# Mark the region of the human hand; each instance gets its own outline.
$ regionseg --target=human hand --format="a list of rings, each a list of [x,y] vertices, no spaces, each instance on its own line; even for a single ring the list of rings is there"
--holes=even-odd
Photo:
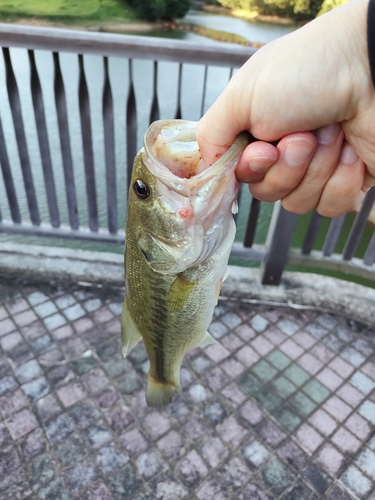
[[[352,0],[351,2],[313,21],[299,30],[267,45],[256,53],[234,76],[222,94],[200,121],[197,128],[197,137],[204,161],[209,164],[226,150],[241,130],[247,130],[259,140],[250,144],[244,152],[237,169],[237,176],[240,181],[247,182],[254,197],[266,201],[281,200],[287,210],[303,214],[315,207],[323,215],[334,217],[352,210],[362,199],[365,191],[375,183],[375,94],[371,79],[367,50],[366,32],[367,0]],[[279,141],[276,146],[264,141]]]

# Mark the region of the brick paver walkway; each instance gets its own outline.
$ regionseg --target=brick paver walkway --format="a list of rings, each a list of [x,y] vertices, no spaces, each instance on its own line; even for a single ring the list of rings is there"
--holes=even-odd
[[[228,301],[221,301],[210,329],[219,342],[203,350],[194,350],[185,361],[181,373],[183,393],[164,411],[147,408],[144,396],[148,361],[140,344],[126,360],[121,359],[119,335],[123,291],[74,285],[40,283],[31,285],[0,278],[0,500],[28,499],[63,500],[73,499],[192,500],[265,500],[277,498],[304,500],[323,498],[341,500],[352,498],[375,500],[375,331],[368,326],[349,321],[342,317],[312,311]]]

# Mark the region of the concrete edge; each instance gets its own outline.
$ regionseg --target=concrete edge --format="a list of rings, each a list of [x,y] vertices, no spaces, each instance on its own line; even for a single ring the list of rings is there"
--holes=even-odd
[[[123,256],[118,254],[94,251],[80,250],[57,247],[50,247],[5,243],[0,245],[0,273],[23,278],[50,280],[60,280],[78,282],[84,282],[116,286],[124,286]]]
[[[234,266],[230,266],[228,278],[223,284],[221,296],[246,301],[266,302],[278,305],[313,308],[347,316],[350,319],[370,325],[375,324],[375,289],[343,280],[311,273],[284,272],[280,287],[260,285],[258,269]],[[92,283],[98,285],[124,287],[123,256],[118,254],[52,247],[33,246],[8,243],[3,243],[0,248],[0,274],[26,279],[41,280],[57,280]]]
[[[346,316],[353,320],[370,325],[375,324],[375,289],[344,280],[312,273],[292,272],[284,272],[279,286],[265,286],[260,284],[258,269],[247,268],[231,266],[229,275],[222,288],[221,295],[230,298],[237,298],[241,300],[252,300],[283,305],[308,307]]]

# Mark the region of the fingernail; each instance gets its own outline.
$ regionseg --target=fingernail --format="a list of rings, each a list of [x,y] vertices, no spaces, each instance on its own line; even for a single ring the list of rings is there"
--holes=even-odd
[[[341,130],[341,126],[339,124],[335,123],[334,124],[328,125],[320,128],[316,130],[316,137],[319,144],[327,145],[333,143],[337,138]]]
[[[351,164],[355,163],[358,159],[358,155],[354,149],[350,144],[346,142],[343,146],[341,151],[340,160],[343,163],[347,164]]]
[[[264,156],[260,156],[256,157],[253,157],[249,163],[249,168],[254,172],[260,172],[258,173],[264,172],[269,169],[270,166],[275,162],[277,158],[268,157]]]
[[[286,147],[284,154],[285,159],[289,165],[293,166],[297,166],[303,164],[308,158],[311,154],[315,147],[315,146],[310,140],[297,138],[295,139],[288,139]]]

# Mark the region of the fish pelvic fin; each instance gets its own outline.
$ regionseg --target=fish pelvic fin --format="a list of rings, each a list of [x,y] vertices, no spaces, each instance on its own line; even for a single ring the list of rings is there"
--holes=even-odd
[[[146,401],[148,406],[157,408],[165,406],[169,404],[172,400],[174,393],[179,391],[179,387],[173,384],[160,382],[156,380],[149,374],[148,377],[147,387],[146,394]]]
[[[198,346],[201,347],[205,347],[214,344],[218,343],[217,342],[211,335],[207,330],[205,334],[205,335],[199,343]]]
[[[134,349],[140,340],[141,336],[138,331],[131,317],[125,300],[124,302],[121,320],[121,328],[122,350],[122,354],[125,359],[130,352]]]

